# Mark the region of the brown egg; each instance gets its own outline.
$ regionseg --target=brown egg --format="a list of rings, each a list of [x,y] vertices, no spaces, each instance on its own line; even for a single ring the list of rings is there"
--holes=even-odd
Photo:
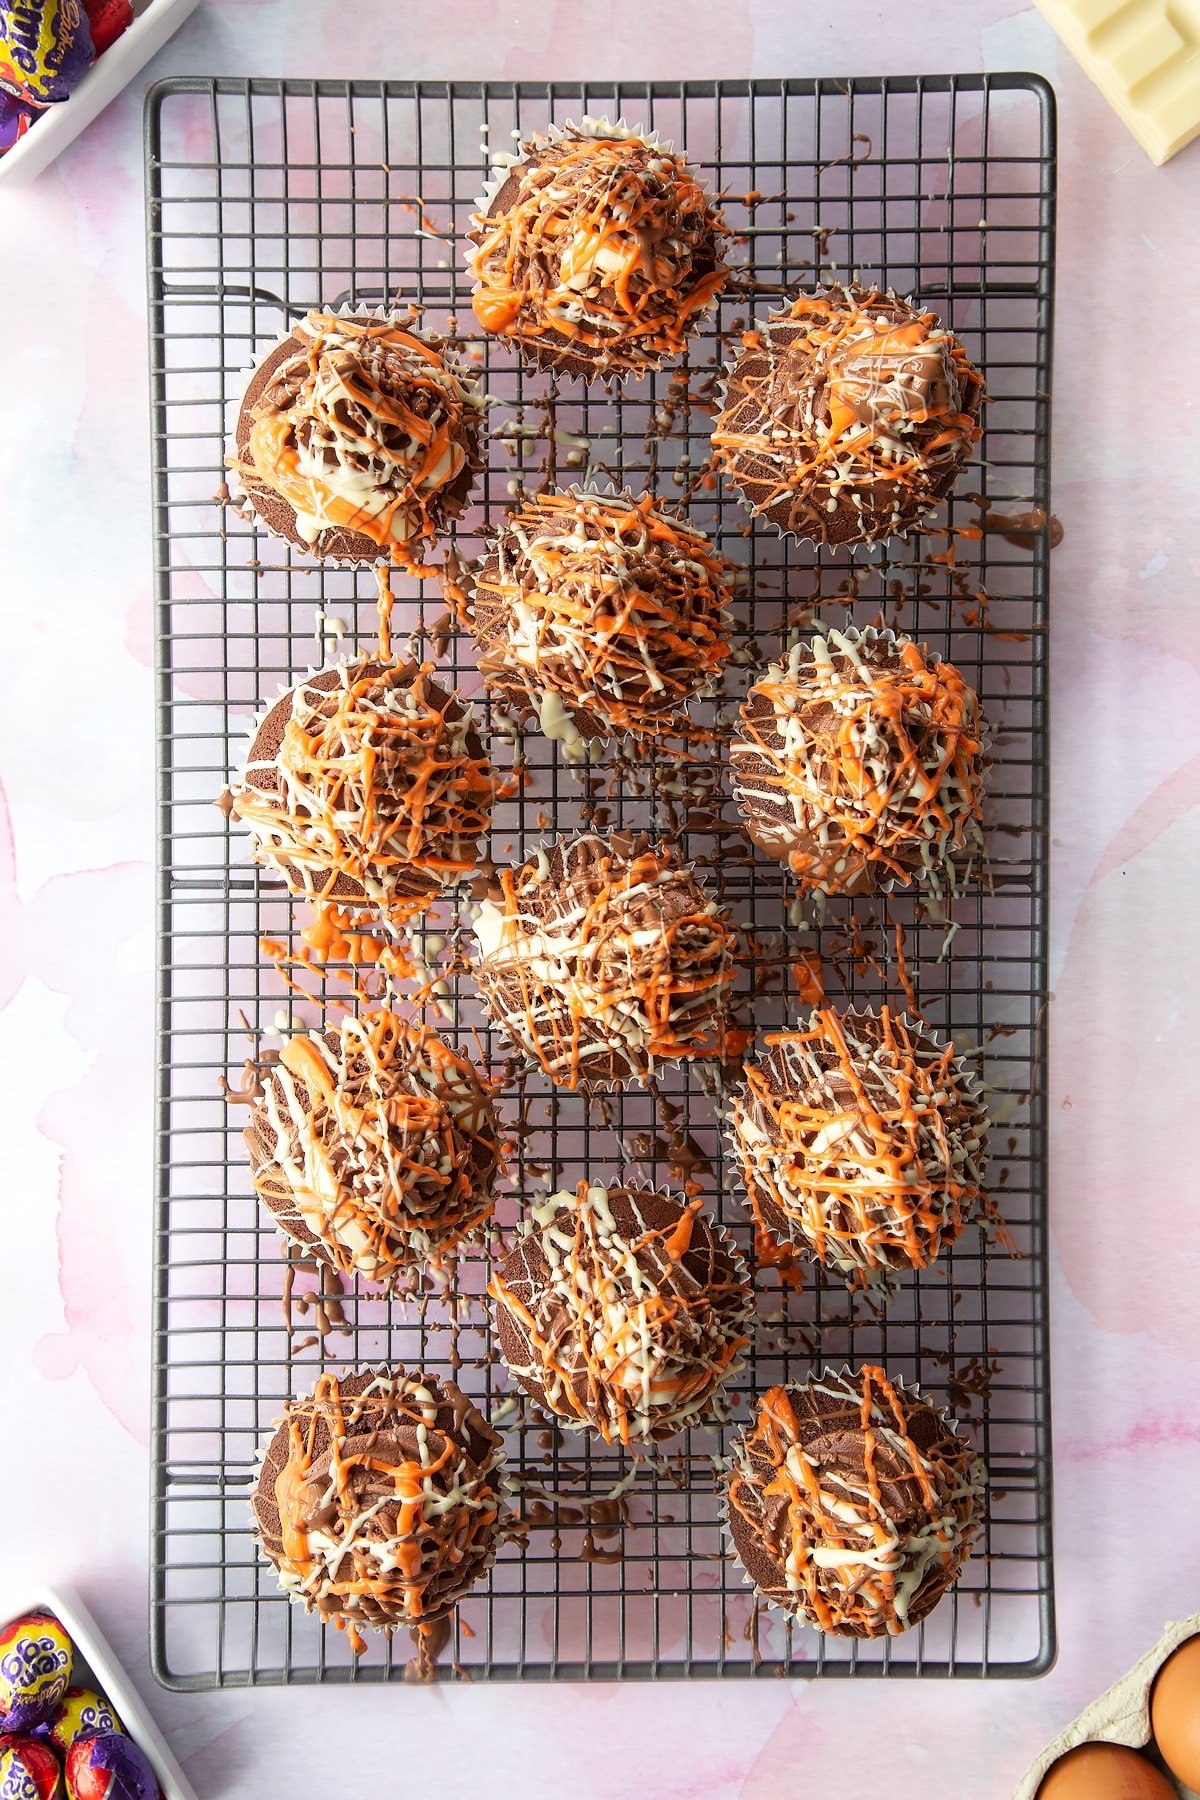
[[[1173,1774],[1186,1787],[1200,1790],[1200,1636],[1194,1636],[1176,1649],[1158,1672],[1151,1695],[1151,1724],[1159,1752]]]
[[[1075,1748],[1057,1761],[1038,1787],[1037,1800],[1176,1800],[1175,1791],[1164,1775],[1134,1750],[1110,1743],[1088,1743]]]

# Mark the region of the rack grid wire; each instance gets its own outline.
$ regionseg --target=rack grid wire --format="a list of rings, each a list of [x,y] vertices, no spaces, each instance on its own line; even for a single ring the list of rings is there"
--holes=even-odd
[[[1044,1017],[1046,998],[1048,437],[1055,152],[1053,93],[1036,76],[654,83],[355,82],[182,79],[159,84],[147,101],[148,220],[159,664],[161,985],[151,1649],[158,1679],[175,1687],[403,1678],[411,1652],[396,1638],[355,1659],[341,1635],[290,1605],[257,1555],[247,1506],[257,1447],[288,1397],[308,1390],[319,1368],[385,1360],[447,1372],[502,1421],[526,1526],[459,1610],[438,1674],[513,1679],[660,1676],[1005,1676],[1042,1673],[1053,1660],[1045,1211]],[[707,796],[682,818],[672,796],[673,757],[574,773],[534,730],[518,744],[488,712],[467,636],[447,634],[441,598],[398,576],[395,624],[477,705],[498,765],[524,757],[526,788],[498,809],[491,854],[516,862],[554,830],[650,826],[707,863],[736,919],[754,927],[767,967],[740,1017],[760,1029],[796,1016],[801,1000],[788,968],[805,951],[823,957],[831,1000],[902,998],[896,925],[925,1017],[978,1055],[994,1107],[992,1185],[1012,1238],[1007,1248],[972,1229],[878,1315],[815,1270],[800,1284],[758,1267],[759,1322],[732,1416],[736,1427],[752,1393],[826,1363],[878,1361],[965,1417],[990,1470],[986,1531],[958,1587],[917,1630],[879,1643],[828,1639],[757,1609],[723,1540],[713,1467],[727,1432],[695,1429],[633,1475],[619,1506],[595,1507],[632,1473],[619,1450],[560,1436],[509,1393],[480,1300],[486,1257],[462,1258],[451,1297],[429,1288],[420,1304],[347,1293],[343,1329],[306,1344],[283,1321],[284,1282],[307,1292],[254,1199],[240,1137],[245,1118],[219,1089],[252,1052],[247,1034],[312,1018],[259,949],[264,935],[296,947],[297,915],[215,808],[260,703],[306,668],[375,638],[372,574],[321,568],[221,506],[227,408],[253,358],[317,303],[415,301],[435,328],[464,330],[471,316],[462,240],[493,149],[580,113],[623,115],[672,139],[706,172],[736,236],[737,282],[692,348],[683,406],[675,367],[612,392],[565,382],[548,412],[549,377],[524,373],[503,341],[468,342],[493,403],[490,465],[456,540],[469,557],[520,486],[542,482],[552,416],[561,478],[604,477],[680,500],[750,576],[736,603],[740,660],[708,718],[727,722],[750,676],[797,623],[887,620],[950,657],[977,687],[993,732],[989,872],[954,903],[954,941],[908,898],[829,903],[822,919],[800,915],[785,872],[750,853],[722,796],[719,760],[694,765]],[[961,333],[990,386],[982,452],[934,530],[862,554],[812,549],[749,522],[729,483],[701,482],[715,372],[742,330],[791,288],[855,274],[919,297]],[[601,1108],[530,1075],[501,1104],[527,1122],[496,1217],[511,1228],[522,1189],[634,1171],[655,1184],[678,1180],[680,1119],[709,1205],[751,1257],[754,1239],[722,1141],[713,1080],[685,1064]],[[502,1060],[465,977],[449,976],[442,1029]],[[455,944],[453,909],[433,922]]]

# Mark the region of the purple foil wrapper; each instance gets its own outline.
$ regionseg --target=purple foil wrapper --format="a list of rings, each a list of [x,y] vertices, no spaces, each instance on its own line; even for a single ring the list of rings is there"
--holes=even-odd
[[[145,1755],[131,1739],[123,1735],[110,1733],[77,1740],[69,1750],[66,1763],[66,1791],[68,1800],[158,1800],[159,1790],[157,1779]]]
[[[95,57],[89,20],[81,0],[0,0],[0,89],[35,107],[66,100],[82,79]]]
[[[0,155],[14,145],[36,119],[38,111],[4,91],[0,90]]]

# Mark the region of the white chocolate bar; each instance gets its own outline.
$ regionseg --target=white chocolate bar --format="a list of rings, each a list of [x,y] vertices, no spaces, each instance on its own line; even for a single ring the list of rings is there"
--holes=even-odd
[[[1200,0],[1036,0],[1037,6],[1154,162],[1164,163],[1200,134]]]

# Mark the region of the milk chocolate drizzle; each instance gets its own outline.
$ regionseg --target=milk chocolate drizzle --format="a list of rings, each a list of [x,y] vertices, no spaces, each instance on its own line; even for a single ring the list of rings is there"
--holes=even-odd
[[[898,1634],[924,1617],[960,1573],[980,1523],[983,1471],[944,1415],[889,1380],[882,1369],[867,1365],[856,1373],[826,1373],[801,1385],[772,1387],[758,1399],[756,1417],[736,1446],[727,1484],[730,1525],[736,1549],[765,1597],[830,1634],[872,1638]]]
[[[501,870],[499,900],[481,902],[474,927],[480,950],[473,968],[486,1007],[516,1047],[558,1084],[569,1088],[651,1074],[659,1061],[722,1056],[736,936],[726,914],[705,893],[694,873],[666,851],[619,838],[584,835],[536,856],[518,870]]]
[[[586,120],[551,138],[536,135],[523,145],[498,191],[474,219],[476,245],[468,264],[477,285],[472,307],[484,331],[509,337],[539,364],[607,374],[640,372],[682,352],[697,317],[720,291],[728,275],[719,253],[724,226],[685,158],[658,142],[605,120]]]
[[[822,1008],[812,1012],[804,1029],[767,1034],[761,1055],[745,1064],[745,1082],[732,1101],[733,1132],[754,1216],[758,1225],[854,1282],[874,1281],[891,1270],[927,1267],[980,1209],[987,1113],[954,1046],[912,1027],[885,1004],[878,1014]]]
[[[491,1563],[503,1509],[497,1486],[503,1455],[499,1440],[470,1400],[445,1378],[397,1369],[320,1375],[309,1398],[290,1402],[266,1453],[254,1500],[263,1547],[290,1595],[349,1632],[356,1653],[366,1647],[357,1627],[423,1626],[445,1616]]]

